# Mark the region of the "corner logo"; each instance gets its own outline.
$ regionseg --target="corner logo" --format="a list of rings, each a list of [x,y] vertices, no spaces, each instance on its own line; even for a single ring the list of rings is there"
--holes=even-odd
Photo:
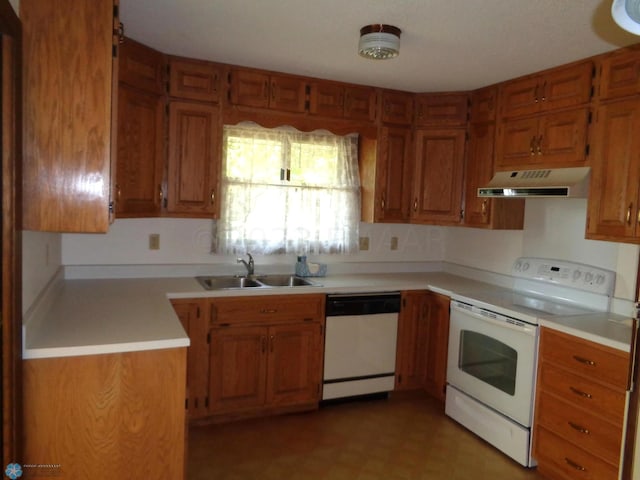
[[[6,466],[5,472],[6,476],[12,480],[16,480],[18,478],[22,476],[23,472],[20,464],[16,463],[11,463]]]

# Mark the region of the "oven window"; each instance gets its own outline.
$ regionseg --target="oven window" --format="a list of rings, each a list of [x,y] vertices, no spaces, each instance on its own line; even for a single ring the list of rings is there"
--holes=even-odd
[[[463,371],[496,388],[508,394],[514,396],[515,390],[517,359],[517,351],[505,344],[491,337],[470,330],[461,330],[460,342],[459,368]]]

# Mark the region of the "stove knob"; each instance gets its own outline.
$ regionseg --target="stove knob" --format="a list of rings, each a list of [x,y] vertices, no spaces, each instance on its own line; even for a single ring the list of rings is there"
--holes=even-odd
[[[605,276],[603,274],[600,274],[596,275],[596,284],[600,285],[604,284],[605,280]]]
[[[591,283],[593,280],[593,274],[591,272],[587,272],[585,275],[585,283]]]
[[[575,270],[573,274],[573,280],[574,282],[578,280],[581,277],[582,273],[580,270]]]
[[[530,265],[528,262],[525,262],[522,267],[522,271],[527,271],[529,269]]]
[[[517,261],[514,268],[515,268],[516,271],[521,271],[522,267],[522,263],[519,261]]]

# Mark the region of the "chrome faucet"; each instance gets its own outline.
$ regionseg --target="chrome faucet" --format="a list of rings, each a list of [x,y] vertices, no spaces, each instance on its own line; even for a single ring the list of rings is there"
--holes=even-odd
[[[254,260],[251,254],[247,253],[249,260],[248,262],[241,258],[237,258],[237,263],[242,263],[245,267],[247,270],[247,274],[248,276],[252,276],[254,275],[254,271],[255,265]]]

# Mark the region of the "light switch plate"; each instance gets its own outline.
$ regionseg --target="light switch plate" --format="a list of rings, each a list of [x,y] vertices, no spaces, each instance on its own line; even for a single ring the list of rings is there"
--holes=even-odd
[[[393,236],[390,240],[390,250],[397,250],[398,248],[398,238],[397,236]]]
[[[369,237],[359,237],[359,250],[364,251],[369,250]]]

